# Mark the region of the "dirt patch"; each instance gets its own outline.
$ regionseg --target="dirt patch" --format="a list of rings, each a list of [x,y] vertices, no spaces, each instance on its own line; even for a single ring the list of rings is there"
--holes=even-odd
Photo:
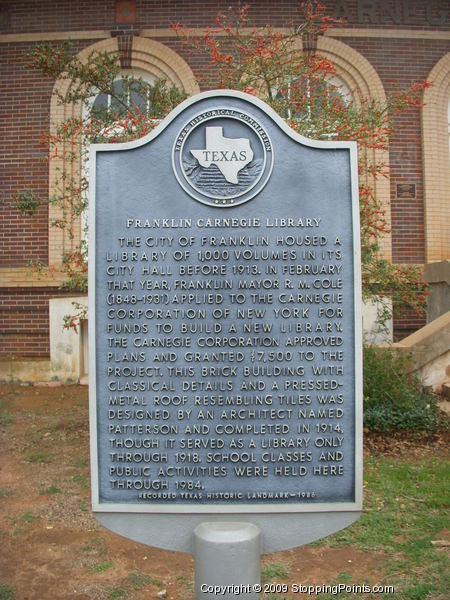
[[[450,429],[443,427],[440,431],[427,433],[417,432],[393,432],[386,434],[374,432],[364,431],[364,450],[366,454],[382,454],[387,456],[404,457],[412,457],[447,456],[450,442]]]
[[[88,393],[84,386],[52,387],[0,386],[0,441],[2,452],[0,475],[0,529],[2,548],[0,555],[0,583],[14,589],[16,599],[25,600],[105,599],[124,598],[131,600],[155,598],[165,589],[167,599],[193,600],[193,558],[187,554],[164,551],[142,545],[118,536],[99,526],[90,511],[89,468]],[[283,579],[275,567],[270,580],[287,583],[320,584],[330,583],[345,574],[352,583],[377,583],[384,577],[379,566],[383,557],[374,553],[366,553],[351,547],[330,548],[325,546],[314,547],[310,546],[264,556],[263,565],[284,565]],[[413,447],[425,452],[440,452],[445,442],[442,436],[434,436],[407,444],[405,452],[410,453]],[[391,451],[391,446],[384,448],[381,436],[367,436],[370,451]],[[397,451],[402,444],[397,440]]]

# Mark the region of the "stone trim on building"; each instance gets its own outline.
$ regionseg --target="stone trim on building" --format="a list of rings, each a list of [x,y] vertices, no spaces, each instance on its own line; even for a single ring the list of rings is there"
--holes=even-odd
[[[382,104],[386,102],[386,96],[383,85],[379,76],[368,60],[357,51],[341,41],[328,37],[319,36],[317,47],[319,52],[331,61],[335,66],[339,77],[344,81],[351,91],[358,91],[361,97],[371,100],[375,100]],[[386,213],[386,219],[389,226],[390,223],[390,184],[389,177],[380,177],[375,182],[375,190],[376,196]],[[386,258],[390,260],[392,256],[392,247],[391,234],[389,233],[382,238],[380,245],[381,251]],[[370,158],[377,162],[389,165],[389,152],[385,151],[375,150]]]
[[[5,267],[0,269],[0,281],[2,287],[19,288],[42,287],[51,287],[60,286],[65,280],[65,274],[57,270],[51,270],[44,268],[43,272],[41,273],[34,272],[30,267]]]
[[[364,28],[355,28],[335,27],[328,30],[323,35],[334,38],[338,37],[359,38],[380,38],[403,39],[421,39],[444,40],[450,40],[450,31],[431,31],[423,30],[401,29],[386,29]]]
[[[423,167],[424,181],[425,237],[426,263],[444,260],[450,258],[450,163],[449,140],[449,119],[448,110],[450,98],[450,51],[438,61],[427,78],[433,85],[424,92],[424,105],[422,111]]]
[[[200,91],[199,87],[194,74],[189,65],[173,50],[160,42],[139,36],[135,36],[133,39],[131,68],[139,68],[166,79],[184,91],[189,95],[194,95]]]
[[[434,31],[407,29],[390,29],[334,27],[323,34],[327,37],[338,38],[364,38],[419,39],[450,40],[450,31]],[[110,38],[112,33],[108,30],[76,30],[74,31],[32,32],[28,33],[0,34],[0,44],[28,42],[53,41],[71,39],[71,40],[102,39]],[[139,33],[139,38],[171,38],[176,37],[172,29],[168,28],[142,28]],[[189,34],[195,36],[204,36],[204,28],[193,28]],[[283,33],[289,33],[289,29],[285,27],[274,27],[272,30]],[[243,28],[242,33],[250,33],[254,28]],[[224,36],[224,32],[218,32],[217,36]]]
[[[110,31],[106,30],[78,30],[74,31],[65,31],[22,33],[10,34],[0,34],[0,44],[22,43],[50,41],[67,40],[95,40],[109,38],[111,37]]]

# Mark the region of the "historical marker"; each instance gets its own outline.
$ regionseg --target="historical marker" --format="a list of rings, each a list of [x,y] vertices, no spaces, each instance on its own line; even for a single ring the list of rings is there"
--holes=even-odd
[[[361,340],[359,234],[356,144],[349,142],[315,142],[296,135],[267,105],[251,96],[235,92],[203,93],[182,103],[147,138],[127,144],[92,146],[91,160],[90,244],[89,251],[91,430],[93,506],[101,523],[117,532],[152,545],[181,550],[189,549],[193,528],[203,521],[246,520],[262,528],[266,551],[299,545],[340,529],[356,519],[361,509]]]

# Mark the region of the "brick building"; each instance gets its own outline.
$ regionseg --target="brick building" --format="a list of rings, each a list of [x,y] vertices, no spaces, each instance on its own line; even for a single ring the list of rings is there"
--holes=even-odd
[[[55,99],[54,91],[68,85],[66,81],[55,81],[26,68],[26,55],[40,42],[70,39],[82,59],[93,49],[111,52],[120,50],[122,64],[153,76],[163,76],[190,94],[200,91],[195,79],[207,68],[201,58],[189,55],[169,27],[170,22],[180,22],[195,30],[214,25],[217,12],[238,2],[202,1],[187,2],[147,0],[124,1],[104,0],[88,1],[13,0],[0,2],[1,101],[0,106],[1,148],[0,261],[0,351],[2,359],[49,360],[51,348],[49,301],[70,295],[60,291],[58,276],[31,274],[30,261],[57,267],[69,242],[61,232],[48,226],[54,209],[43,204],[33,216],[23,216],[10,201],[11,194],[21,189],[32,187],[43,197],[48,197],[55,183],[56,159],[49,166],[41,162],[41,134],[66,117]],[[323,0],[330,14],[346,21],[318,38],[317,49],[335,64],[340,78],[350,89],[358,89],[365,97],[382,100],[386,94],[408,87],[414,81],[426,79],[434,83],[425,93],[425,107],[397,118],[395,133],[387,160],[390,165],[390,179],[377,182],[376,192],[390,212],[392,232],[385,240],[384,251],[394,262],[426,265],[448,259],[450,254],[450,170],[449,143],[450,119],[450,3],[446,0]],[[255,0],[251,6],[252,24],[285,27],[299,19],[299,2],[294,0]],[[394,322],[394,336],[399,340],[425,322],[410,315]],[[82,339],[76,353],[74,372],[80,374],[82,370]],[[61,309],[55,304],[53,314],[60,318]],[[53,349],[61,343],[58,333]]]

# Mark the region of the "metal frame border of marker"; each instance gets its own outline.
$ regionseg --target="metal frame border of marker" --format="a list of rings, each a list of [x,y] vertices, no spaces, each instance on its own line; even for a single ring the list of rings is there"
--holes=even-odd
[[[239,521],[251,520],[263,528],[267,526],[272,529],[265,551],[279,550],[310,542],[347,526],[357,519],[362,509],[362,331],[360,245],[358,185],[357,144],[351,141],[317,141],[306,138],[293,131],[267,104],[255,97],[241,92],[226,90],[213,90],[198,94],[186,100],[177,107],[153,130],[147,136],[135,141],[116,144],[96,144],[91,146],[90,155],[89,250],[89,369],[92,509],[101,523],[118,533],[147,544],[175,550],[188,550],[191,543],[186,536],[190,535],[195,527],[204,521],[230,520]],[[241,100],[254,105],[267,114],[284,133],[299,144],[319,149],[348,149],[350,156],[353,246],[354,286],[355,379],[354,383],[355,403],[355,454],[354,458],[355,478],[354,502],[302,504],[236,504],[188,505],[103,503],[99,501],[98,454],[97,443],[96,356],[95,321],[95,259],[96,237],[95,227],[96,191],[96,152],[111,152],[137,148],[146,144],[164,132],[167,126],[187,108],[205,99],[217,98],[218,102],[224,97]],[[298,538],[298,543],[292,543],[295,534],[285,531],[286,541],[275,542],[278,516],[295,516],[306,526],[305,535]],[[169,536],[158,543],[149,541],[150,533],[139,533],[139,517],[143,526],[151,528],[156,522],[161,523],[158,528],[175,524],[182,536],[176,541]],[[319,535],[308,531],[312,528],[308,522],[314,514],[321,523]]]

